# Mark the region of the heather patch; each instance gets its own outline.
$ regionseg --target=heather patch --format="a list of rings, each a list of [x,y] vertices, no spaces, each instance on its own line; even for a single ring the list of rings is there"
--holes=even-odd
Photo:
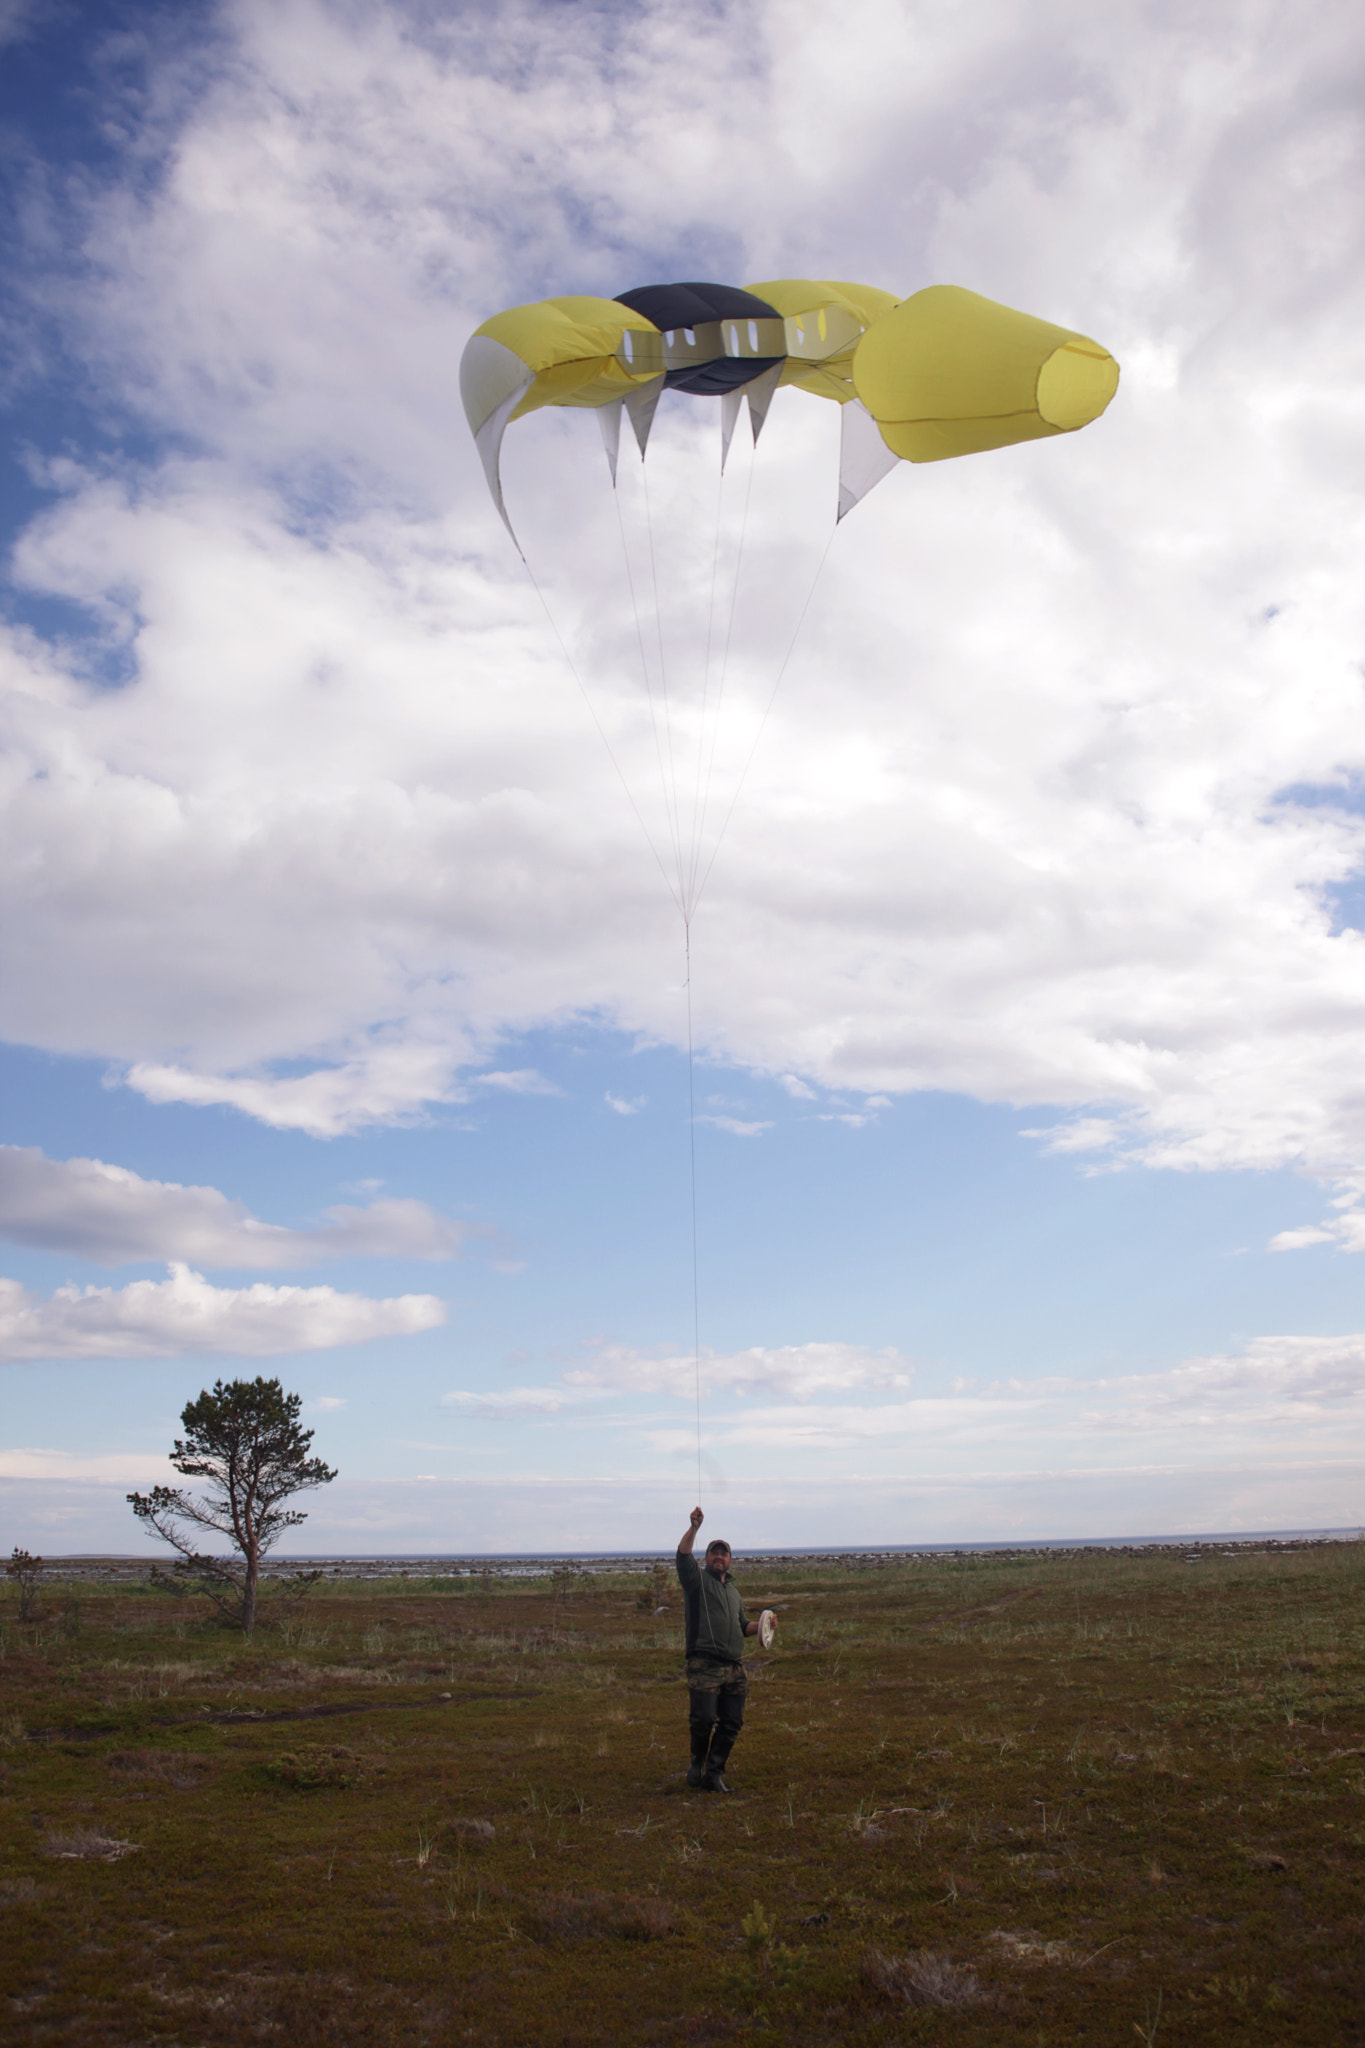
[[[356,1751],[345,1745],[302,1744],[268,1760],[265,1766],[268,1775],[279,1783],[300,1790],[341,1789],[360,1783],[365,1775],[366,1766]]]

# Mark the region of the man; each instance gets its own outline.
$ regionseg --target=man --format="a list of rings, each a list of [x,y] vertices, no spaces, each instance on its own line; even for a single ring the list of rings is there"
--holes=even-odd
[[[691,1760],[687,1775],[687,1785],[718,1793],[730,1792],[722,1774],[742,1725],[747,1682],[743,1666],[743,1639],[759,1635],[760,1623],[748,1619],[738,1589],[730,1575],[731,1555],[729,1545],[718,1538],[707,1545],[704,1566],[700,1567],[691,1553],[704,1516],[699,1505],[691,1513],[689,1526],[678,1545],[676,1566],[685,1601],[685,1666],[688,1684]]]

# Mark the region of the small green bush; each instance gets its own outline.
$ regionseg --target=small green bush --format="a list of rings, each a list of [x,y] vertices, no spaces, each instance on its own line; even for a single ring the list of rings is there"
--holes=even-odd
[[[357,1784],[364,1775],[362,1761],[355,1751],[342,1745],[303,1745],[294,1750],[282,1753],[267,1763],[266,1770],[277,1782],[302,1790],[344,1788]]]

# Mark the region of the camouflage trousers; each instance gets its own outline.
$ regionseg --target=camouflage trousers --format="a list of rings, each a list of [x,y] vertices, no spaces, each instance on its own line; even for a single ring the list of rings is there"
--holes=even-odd
[[[726,1663],[704,1656],[688,1656],[685,1663],[689,1697],[689,1720],[695,1755],[699,1746],[704,1753],[709,1743],[712,1757],[727,1757],[742,1726],[748,1685],[747,1676],[742,1663]]]

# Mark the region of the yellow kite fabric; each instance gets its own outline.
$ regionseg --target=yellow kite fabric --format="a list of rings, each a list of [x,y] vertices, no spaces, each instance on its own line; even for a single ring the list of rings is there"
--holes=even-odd
[[[801,279],[751,284],[747,289],[774,305],[783,316],[788,357],[780,382],[844,403],[855,396],[851,375],[853,353],[867,328],[898,305],[893,295],[869,286]]]
[[[897,457],[924,463],[1078,429],[1102,413],[1118,386],[1118,364],[1100,345],[1075,332],[1026,315],[959,287],[937,286],[920,291],[867,329],[853,354],[853,389]]]
[[[460,370],[462,398],[498,510],[506,522],[499,468],[501,440],[509,422],[547,404],[596,409],[615,478],[622,412],[630,418],[643,456],[658,399],[665,389],[722,399],[722,464],[744,399],[756,442],[776,388],[790,386],[841,404],[843,425],[839,518],[899,461],[931,462],[1076,430],[1100,416],[1118,388],[1119,366],[1102,346],[1085,335],[1012,309],[958,286],[930,286],[903,300],[876,288],[845,282],[785,278],[739,287],[699,283],[637,287],[615,299],[567,295],[509,309],[484,322],[467,344]]]

